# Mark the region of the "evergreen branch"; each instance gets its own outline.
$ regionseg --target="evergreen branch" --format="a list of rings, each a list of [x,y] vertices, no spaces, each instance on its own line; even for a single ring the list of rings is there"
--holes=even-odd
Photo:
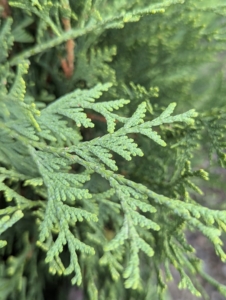
[[[0,62],[3,63],[3,62],[8,56],[8,54],[12,47],[13,43],[13,38],[11,35],[11,30],[12,22],[13,22],[12,18],[8,17],[4,23],[4,25],[1,29],[0,36],[0,42],[2,46],[1,52],[0,55]]]
[[[0,192],[1,199],[0,220],[2,262],[0,266],[1,299],[41,299],[46,276],[40,281],[36,276],[46,272],[42,251],[51,274],[60,276],[65,275],[72,278],[72,284],[81,285],[80,290],[87,299],[163,299],[168,280],[172,280],[171,265],[177,269],[180,275],[179,288],[189,289],[196,297],[204,294],[193,275],[202,274],[202,267],[185,235],[186,229],[198,230],[210,240],[222,261],[226,260],[222,245],[221,233],[226,231],[226,212],[222,210],[213,210],[203,206],[196,198],[192,199],[192,190],[201,195],[204,188],[192,178],[209,180],[208,172],[195,165],[199,144],[204,152],[209,148],[211,154],[216,153],[221,166],[225,166],[225,107],[218,107],[225,92],[223,65],[218,62],[224,52],[224,22],[215,16],[224,14],[222,0],[217,0],[215,7],[210,3],[197,4],[191,1],[169,0],[146,4],[138,1],[66,0],[10,0],[12,15],[1,21],[0,38],[2,48],[0,59]],[[205,105],[205,112],[198,115],[193,109],[186,112],[174,114],[175,103],[168,103],[177,98],[181,108]],[[202,276],[225,295],[225,288],[208,276]],[[214,180],[210,175],[210,183],[223,187],[223,180]],[[214,109],[206,111],[207,104],[212,102],[214,94]],[[31,49],[23,43],[32,43]],[[62,59],[66,47],[66,58]],[[114,112],[122,107],[119,114]],[[34,55],[38,56],[28,61]]]
[[[16,7],[21,9],[30,13],[34,13],[36,15],[42,20],[47,23],[53,31],[57,36],[60,36],[60,32],[59,31],[49,16],[49,13],[51,8],[53,4],[50,2],[44,1],[44,3],[40,4],[38,0],[37,0],[32,3],[31,2],[27,0],[23,1],[23,3],[16,1],[12,1],[14,0],[8,2],[11,7]]]
[[[10,65],[12,66],[17,64],[21,61],[39,53],[46,51],[63,43],[69,40],[73,40],[77,38],[88,34],[92,32],[96,32],[101,31],[107,28],[114,28],[116,24],[121,27],[125,24],[123,23],[138,21],[142,15],[155,13],[160,12],[164,12],[164,6],[177,3],[181,3],[181,0],[168,0],[164,3],[160,4],[153,4],[148,8],[143,9],[130,13],[122,13],[117,16],[110,16],[98,23],[92,23],[88,24],[85,28],[80,28],[72,29],[47,42],[27,50],[20,54],[16,56],[10,61]],[[38,13],[38,9],[35,9],[34,13]],[[54,25],[50,22],[51,26]],[[55,32],[58,34],[58,31]],[[32,7],[32,11],[34,10]]]

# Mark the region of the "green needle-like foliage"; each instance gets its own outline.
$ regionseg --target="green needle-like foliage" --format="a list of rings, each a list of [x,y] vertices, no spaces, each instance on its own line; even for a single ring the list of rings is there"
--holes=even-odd
[[[164,299],[168,281],[173,280],[172,268],[177,269],[180,275],[179,289],[187,289],[196,296],[202,296],[198,279],[198,275],[215,287],[222,295],[226,296],[226,287],[204,272],[195,250],[188,242],[185,234],[187,230],[197,230],[209,239],[220,259],[225,263],[226,257],[223,247],[222,233],[226,231],[226,211],[218,207],[212,209],[202,202],[204,181],[212,182],[207,161],[224,168],[226,164],[225,145],[225,71],[224,58],[226,47],[224,18],[226,6],[224,1],[162,0],[157,1],[61,0],[10,0],[1,1],[0,46],[0,284],[0,300],[17,300],[49,299],[48,290],[55,291],[51,299],[66,299],[70,284],[74,285],[83,295],[83,299],[96,300]]]

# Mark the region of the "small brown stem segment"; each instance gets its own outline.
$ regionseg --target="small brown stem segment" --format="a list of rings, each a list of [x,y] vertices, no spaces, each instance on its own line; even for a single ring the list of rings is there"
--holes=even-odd
[[[63,59],[61,59],[61,65],[63,70],[66,77],[66,78],[70,78],[73,74],[74,70],[74,64],[75,60],[74,53],[75,42],[71,39],[66,42],[66,47],[67,57]],[[65,30],[65,31],[69,31],[71,28],[71,24],[69,19],[63,18],[62,20]]]
[[[91,113],[87,113],[87,117],[91,119],[92,120],[100,121],[101,122],[106,123],[106,121],[105,117],[101,116]]]
[[[0,15],[0,17],[5,18],[6,18],[11,15],[10,9],[9,7],[8,0],[0,0],[0,5],[3,9]]]

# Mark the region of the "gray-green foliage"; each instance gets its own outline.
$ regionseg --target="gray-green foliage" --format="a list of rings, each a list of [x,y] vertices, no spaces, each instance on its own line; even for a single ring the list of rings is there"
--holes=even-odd
[[[204,273],[193,248],[186,240],[185,229],[198,230],[210,240],[222,261],[226,261],[226,255],[222,248],[221,234],[226,231],[226,211],[210,209],[201,205],[194,194],[203,194],[196,180],[209,180],[208,172],[195,164],[193,157],[202,149],[203,153],[209,153],[213,162],[216,156],[221,166],[225,167],[225,108],[220,106],[224,95],[224,69],[217,63],[225,48],[223,12],[225,8],[223,1],[201,1],[202,5],[191,0],[179,1],[97,1],[38,0],[34,1],[11,0],[9,4],[10,8],[1,20],[0,43],[0,200],[0,232],[1,236],[0,299],[44,299],[44,286],[50,282],[48,273],[59,277],[65,275],[65,281],[81,287],[85,299],[163,299],[167,284],[172,278],[170,266],[174,266],[179,272],[181,277],[179,288],[189,289],[193,294],[200,296],[199,286],[193,275],[198,274],[211,283],[226,297],[226,288]],[[66,41],[74,39],[74,67],[72,76],[67,76],[62,68],[62,59],[68,55],[65,49]],[[200,74],[209,67],[210,60],[217,78],[209,90],[197,88],[201,83]],[[208,109],[215,95],[218,100],[214,109]],[[63,26],[65,19],[70,21],[71,29],[67,30]],[[179,103],[178,112],[174,112],[176,105],[175,101]],[[192,107],[200,107],[200,113],[196,112]]]

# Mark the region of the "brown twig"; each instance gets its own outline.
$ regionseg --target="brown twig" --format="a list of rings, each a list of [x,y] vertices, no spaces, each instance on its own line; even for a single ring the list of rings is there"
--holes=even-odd
[[[0,0],[0,6],[4,7],[3,8],[3,11],[2,11],[0,16],[3,18],[6,18],[11,15],[10,9],[9,7],[8,0]]]
[[[71,39],[66,42],[66,47],[67,57],[63,59],[61,59],[61,65],[63,70],[66,77],[66,78],[70,78],[73,74],[74,70],[74,64],[75,60],[74,53],[75,42]],[[71,24],[69,19],[63,18],[62,20],[64,27],[65,31],[69,31],[71,28]]]
[[[95,120],[106,123],[106,121],[105,117],[101,116],[91,113],[87,113],[87,117],[91,119],[91,120]]]

